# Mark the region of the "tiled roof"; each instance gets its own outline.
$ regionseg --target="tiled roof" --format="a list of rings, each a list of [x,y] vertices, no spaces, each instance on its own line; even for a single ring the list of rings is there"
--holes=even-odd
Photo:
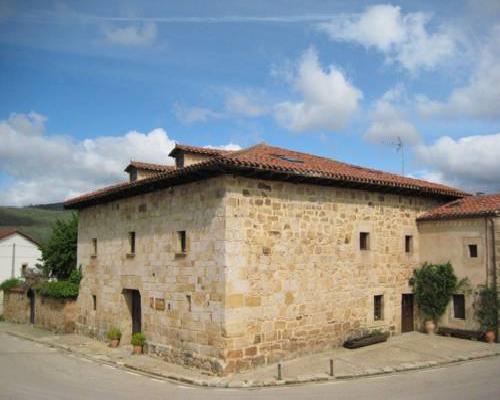
[[[201,154],[211,156],[224,155],[234,152],[230,150],[225,150],[217,149],[206,147],[191,146],[187,145],[177,144],[174,148],[169,154],[169,156],[174,156],[178,151],[182,151],[190,153]]]
[[[139,169],[143,169],[158,172],[162,172],[172,170],[176,168],[175,166],[171,165],[158,164],[141,162],[135,161],[131,161],[130,163],[125,170],[126,171],[128,172],[129,168],[132,167]]]
[[[418,218],[418,220],[426,220],[447,219],[471,217],[500,215],[500,194],[494,194],[490,195],[486,195],[470,196],[450,202],[429,211]]]
[[[64,204],[68,208],[78,208],[86,205],[81,202],[100,201],[109,195],[113,198],[122,197],[158,189],[160,186],[165,187],[196,180],[223,173],[231,173],[271,179],[327,185],[347,186],[382,191],[390,191],[400,193],[441,197],[453,199],[469,195],[462,191],[448,186],[348,164],[323,157],[308,154],[262,144],[237,151],[218,151],[207,161],[182,168],[174,169],[160,173],[153,177],[116,186],[105,188],[100,191],[69,200]],[[182,150],[189,148],[191,152],[201,152],[208,149],[190,146],[178,145],[170,154],[175,154],[176,149]]]
[[[1,240],[10,236],[14,234],[18,234],[24,237],[36,245],[39,246],[39,242],[28,235],[22,232],[15,228],[0,228],[0,240]]]

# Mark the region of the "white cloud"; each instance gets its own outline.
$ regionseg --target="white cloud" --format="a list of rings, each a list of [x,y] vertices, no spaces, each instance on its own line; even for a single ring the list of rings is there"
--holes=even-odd
[[[496,192],[500,191],[500,157],[498,157],[498,149],[500,149],[500,133],[495,134],[470,136],[456,139],[447,136],[439,138],[433,145],[421,145],[416,148],[417,159],[428,171],[424,177],[440,182],[458,186],[473,191]]]
[[[227,114],[236,116],[251,117],[256,117],[264,115],[268,113],[269,109],[265,104],[260,95],[251,91],[242,91],[230,90],[226,92],[225,101],[225,109]]]
[[[372,118],[372,123],[364,135],[364,139],[372,142],[386,144],[392,144],[397,143],[399,139],[406,145],[414,145],[420,142],[421,137],[414,125],[407,121],[403,112],[395,106],[395,102],[401,103],[403,95],[403,88],[399,86],[387,92],[376,102]]]
[[[237,151],[243,149],[237,144],[235,144],[231,142],[231,143],[224,145],[215,146],[211,145],[204,146],[204,147],[212,149],[224,150],[233,151]]]
[[[130,160],[134,160],[167,164],[172,164],[173,160],[167,156],[175,144],[163,129],[158,128],[146,133],[131,131],[119,136],[104,136],[80,141],[64,136],[46,134],[44,127],[45,117],[35,113],[28,114],[12,114],[8,119],[0,121],[0,171],[14,180],[13,184],[2,187],[0,194],[0,204],[19,205],[34,203],[56,202],[108,184],[126,180],[126,176],[123,170]],[[228,150],[239,146],[229,143]]]
[[[127,46],[143,46],[152,44],[156,38],[157,34],[157,28],[155,22],[148,22],[141,24],[134,24],[123,27],[111,26],[105,26],[104,33],[106,39],[109,43]]]
[[[417,96],[417,107],[421,114],[425,116],[430,116],[441,115],[451,117],[494,118],[500,117],[500,55],[499,51],[500,45],[500,25],[496,25],[491,31],[491,35],[485,44],[476,56],[477,64],[467,84],[453,90],[447,100],[443,101],[439,101],[431,100],[424,96]]]
[[[413,73],[420,68],[431,69],[456,53],[457,47],[457,40],[456,33],[447,27],[441,26],[434,32],[430,33],[427,27],[431,19],[430,15],[420,12],[402,14],[400,7],[388,5],[369,6],[362,14],[347,16],[342,19],[337,18],[328,23],[319,24],[320,29],[328,34],[332,40],[341,41],[350,41],[358,43],[368,48],[373,47],[384,54],[388,62],[397,62]]]
[[[325,130],[334,131],[343,128],[351,117],[357,110],[359,101],[362,97],[362,92],[351,84],[344,76],[342,72],[333,66],[329,66],[328,70],[323,70],[319,62],[318,57],[314,49],[308,49],[302,57],[296,74],[293,79],[294,89],[302,95],[303,99],[297,102],[283,102],[276,105],[275,114],[277,121],[288,129],[299,132],[313,130]]]
[[[225,117],[225,114],[203,107],[190,107],[179,103],[175,103],[173,107],[173,112],[177,119],[184,123],[189,124],[201,122],[204,122],[215,119],[220,119]]]

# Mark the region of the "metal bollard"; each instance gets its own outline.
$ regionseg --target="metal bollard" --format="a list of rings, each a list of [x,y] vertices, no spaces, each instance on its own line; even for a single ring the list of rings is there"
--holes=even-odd
[[[278,363],[277,368],[278,366],[278,375],[277,379],[280,380],[282,380],[282,376],[281,363]]]
[[[334,377],[332,376],[334,376],[334,360],[332,359],[330,359],[330,376]]]

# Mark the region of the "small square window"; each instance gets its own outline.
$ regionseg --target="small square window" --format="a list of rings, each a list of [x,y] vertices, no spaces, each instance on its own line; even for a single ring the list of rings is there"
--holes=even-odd
[[[383,320],[383,295],[375,295],[374,298],[374,320],[376,321]]]
[[[457,294],[453,295],[453,306],[454,318],[459,319],[465,320],[465,296],[462,294]]]
[[[93,310],[96,311],[97,307],[97,302],[96,295],[92,295],[93,305]]]
[[[92,251],[91,255],[94,257],[98,256],[97,255],[97,238],[92,238]]]
[[[360,232],[359,239],[360,250],[369,250],[370,246],[370,240],[369,233],[367,232]]]
[[[186,253],[187,252],[187,248],[186,231],[179,231],[177,232],[178,238],[178,252],[182,253]]]
[[[131,254],[135,254],[136,242],[136,235],[134,231],[128,233],[129,247],[129,253]]]
[[[477,258],[478,256],[478,248],[476,244],[469,244],[468,247],[469,253],[469,257],[472,258]]]
[[[406,235],[405,238],[405,251],[406,253],[410,253],[413,252],[413,236],[410,235]]]

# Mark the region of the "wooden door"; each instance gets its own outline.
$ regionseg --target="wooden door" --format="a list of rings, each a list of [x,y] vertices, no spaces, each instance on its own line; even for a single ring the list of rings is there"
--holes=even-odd
[[[137,290],[133,290],[132,293],[132,333],[141,332],[141,299],[140,292]]]
[[[412,331],[414,330],[414,298],[413,294],[402,294],[402,329],[401,327],[402,333]]]

